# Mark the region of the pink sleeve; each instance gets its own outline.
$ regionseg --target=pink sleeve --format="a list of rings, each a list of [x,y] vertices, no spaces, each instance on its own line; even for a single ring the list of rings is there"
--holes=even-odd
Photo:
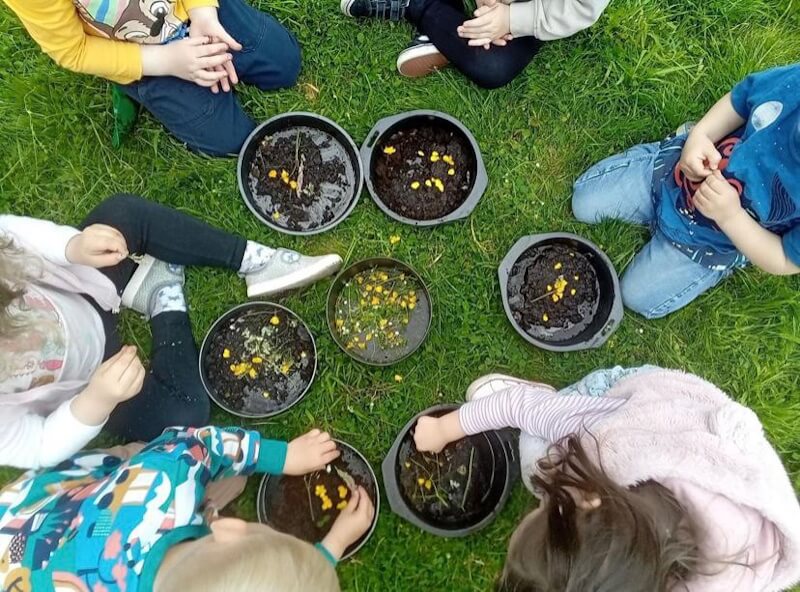
[[[517,428],[530,435],[554,442],[590,426],[606,414],[615,411],[626,402],[621,399],[580,395],[562,395],[549,390],[528,386],[519,386],[510,388],[465,404],[459,409],[459,417],[462,427],[467,434],[475,434],[484,431],[510,427]]]

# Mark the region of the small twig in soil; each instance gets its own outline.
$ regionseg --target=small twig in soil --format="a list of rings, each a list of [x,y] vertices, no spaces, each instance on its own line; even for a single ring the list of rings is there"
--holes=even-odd
[[[306,475],[304,478],[304,482],[306,486],[310,514],[312,523],[316,523],[316,519],[314,513],[313,507],[313,503],[310,490],[310,475]]]
[[[467,480],[465,486],[464,493],[462,499],[461,506],[462,512],[465,508],[465,505],[468,493],[470,488],[472,475],[474,455],[475,453],[475,447],[473,446],[470,453],[469,467],[468,469]]]

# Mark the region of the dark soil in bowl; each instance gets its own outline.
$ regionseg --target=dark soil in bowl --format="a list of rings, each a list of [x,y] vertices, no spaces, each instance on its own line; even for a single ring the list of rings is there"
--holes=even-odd
[[[565,341],[578,335],[592,323],[598,311],[600,292],[598,277],[592,262],[584,255],[566,245],[553,244],[534,246],[526,250],[513,266],[508,281],[508,301],[515,320],[522,329],[536,339],[547,341]]]
[[[401,359],[418,348],[427,335],[431,317],[431,307],[426,290],[416,275],[405,269],[386,266],[373,266],[354,273],[350,270],[343,273],[333,309],[332,329],[338,342],[349,353],[362,361],[381,364]]]
[[[413,443],[413,429],[403,440],[398,453],[398,478],[401,494],[415,513],[427,522],[432,522],[441,527],[461,527],[479,522],[487,515],[487,501],[492,496],[495,473],[495,458],[489,441],[481,434],[452,443],[439,454],[419,452]]]
[[[345,213],[350,203],[357,184],[355,170],[345,147],[328,132],[306,126],[296,126],[265,136],[262,140],[251,162],[248,178],[253,204],[265,218],[275,225],[293,231],[308,231],[323,227]]]
[[[385,205],[396,213],[413,220],[434,220],[452,213],[466,201],[474,183],[477,165],[474,152],[469,140],[454,127],[443,123],[432,121],[410,128],[397,131],[383,139],[377,148],[373,166],[372,180],[375,191]]]
[[[216,401],[233,412],[256,416],[274,414],[290,406],[305,393],[313,378],[315,370],[315,350],[312,337],[301,320],[285,309],[268,305],[245,307],[219,322],[208,337],[204,352],[203,367],[206,381]]]
[[[362,457],[346,444],[339,443],[341,456],[325,470],[302,476],[292,476],[268,477],[262,492],[260,519],[279,531],[290,534],[311,543],[319,542],[326,536],[339,514],[349,502],[354,488],[362,485],[377,508],[378,501],[378,489],[371,470]],[[345,555],[349,555],[363,543],[372,532],[368,532],[346,550]]]

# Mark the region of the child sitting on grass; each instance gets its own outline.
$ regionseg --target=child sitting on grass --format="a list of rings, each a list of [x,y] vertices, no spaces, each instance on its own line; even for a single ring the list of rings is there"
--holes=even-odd
[[[575,182],[572,211],[581,222],[594,223],[609,218],[651,226],[652,239],[631,263],[622,279],[622,295],[626,306],[648,318],[659,318],[683,307],[749,262],[770,274],[791,275],[800,272],[800,63],[751,75],[720,100],[689,133],[655,143],[639,145],[594,165]]]
[[[620,591],[629,592],[771,592],[785,589],[800,580],[800,504],[778,456],[765,437],[757,417],[711,384],[691,374],[650,367],[598,371],[559,393],[549,386],[500,375],[485,376],[469,387],[465,406],[440,418],[424,417],[418,421],[414,438],[418,450],[439,452],[449,443],[482,431],[511,427],[521,429],[520,458],[525,485],[541,499],[539,507],[523,520],[511,538],[505,568],[497,586],[500,592],[550,592]]]
[[[422,77],[450,63],[481,88],[494,89],[507,85],[525,69],[542,46],[542,42],[566,38],[595,24],[605,9],[610,0],[477,0],[477,8],[470,19],[465,16],[464,0],[341,0],[340,7],[344,14],[351,17],[366,17],[395,21],[407,20],[418,29],[410,44],[398,55],[397,68],[400,74],[409,77]]]
[[[18,16],[32,37],[59,65],[77,72],[99,76],[118,83],[123,92],[153,114],[174,136],[195,150],[215,156],[237,153],[255,125],[242,108],[231,89],[240,81],[251,84],[264,91],[293,86],[300,71],[300,50],[295,38],[272,17],[253,8],[244,0],[3,0]]]
[[[340,455],[329,434],[314,430],[288,443],[263,439],[257,432],[234,428],[203,427],[199,428],[172,428],[130,456],[122,450],[83,452],[46,471],[30,472],[0,492],[0,544],[2,589],[11,591],[68,590],[92,592],[238,592],[262,590],[277,592],[339,592],[334,566],[345,550],[368,530],[374,517],[374,508],[367,492],[360,488],[354,492],[324,540],[315,547],[264,525],[231,518],[204,519],[203,503],[209,484],[236,476],[256,473],[303,475],[322,469]]]
[[[249,296],[269,295],[306,285],[334,272],[342,265],[340,256],[307,257],[286,249],[273,249],[222,231],[182,213],[135,196],[119,195],[107,199],[91,212],[79,229],[23,217],[0,215],[0,464],[32,469],[56,464],[83,448],[103,427],[128,441],[153,439],[169,425],[206,425],[211,408],[199,375],[198,357],[183,292],[184,264],[228,268],[244,278]],[[120,304],[149,318],[153,336],[152,361],[149,372],[142,367],[134,347],[122,347],[117,327]],[[128,256],[134,253],[142,256],[138,265]]]

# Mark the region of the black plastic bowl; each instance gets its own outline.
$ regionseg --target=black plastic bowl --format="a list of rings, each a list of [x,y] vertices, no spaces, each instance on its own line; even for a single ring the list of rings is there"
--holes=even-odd
[[[376,366],[388,366],[406,359],[421,347],[429,334],[433,313],[433,307],[430,294],[425,283],[415,270],[403,262],[390,258],[371,258],[354,263],[339,274],[333,282],[328,295],[326,313],[329,329],[334,341],[343,351],[357,361]],[[373,340],[366,350],[347,349],[335,325],[337,301],[347,282],[359,273],[372,268],[390,268],[402,270],[417,281],[421,291],[414,319],[406,328],[405,335],[407,342],[406,346],[389,350],[379,349]]]
[[[372,484],[372,489],[367,488],[375,507],[375,514],[369,530],[357,541],[346,550],[342,560],[350,558],[364,546],[372,535],[377,525],[380,512],[380,496],[377,478],[370,464],[360,452],[350,445],[339,440],[335,440],[342,454],[341,458],[346,464],[355,461],[365,469],[360,476]],[[300,479],[304,477],[295,477],[264,475],[260,485],[257,497],[257,515],[259,522],[270,525],[270,505],[269,500],[276,490],[282,479]],[[320,541],[307,541],[313,544]]]
[[[304,112],[291,112],[274,117],[261,124],[253,131],[245,142],[239,154],[237,172],[239,189],[245,203],[252,213],[267,226],[280,232],[292,235],[313,235],[332,229],[344,220],[355,208],[363,188],[363,168],[357,146],[347,132],[332,120],[316,114]],[[347,166],[352,167],[353,177],[352,182],[345,185],[346,195],[336,205],[334,218],[322,224],[309,226],[307,229],[299,230],[290,229],[277,224],[259,205],[249,182],[249,171],[258,148],[265,137],[298,126],[313,128],[331,136],[346,156]]]
[[[441,416],[459,408],[457,404],[442,404],[430,408],[418,414],[405,425],[382,463],[382,473],[385,492],[391,509],[395,514],[421,529],[437,536],[454,538],[468,536],[486,527],[494,521],[505,505],[519,476],[519,464],[516,439],[509,431],[489,431],[471,437],[474,443],[489,452],[494,464],[492,472],[493,480],[482,513],[471,520],[460,519],[455,515],[447,520],[435,519],[418,512],[406,498],[400,485],[400,450],[405,439],[410,436],[419,418],[426,416]]]
[[[273,417],[284,413],[301,401],[310,389],[316,376],[318,355],[314,337],[307,325],[297,314],[285,307],[271,302],[255,301],[235,306],[218,318],[207,332],[200,349],[199,362],[199,369],[202,382],[205,389],[212,401],[222,409],[236,416],[245,418],[262,419]],[[307,384],[303,391],[276,409],[266,412],[251,412],[231,408],[217,393],[211,382],[204,362],[210,347],[210,338],[220,326],[246,311],[259,308],[266,309],[281,310],[298,321],[308,335],[311,348],[310,355],[314,358],[310,361],[313,365],[312,372]]]
[[[501,263],[498,274],[504,308],[509,320],[517,332],[527,341],[536,346],[549,351],[562,352],[578,351],[600,347],[606,342],[621,323],[624,313],[618,275],[612,262],[600,248],[589,240],[570,233],[549,233],[523,237],[515,243]],[[579,333],[567,339],[550,341],[536,338],[528,333],[515,319],[509,303],[509,279],[512,269],[523,253],[532,247],[549,245],[564,244],[585,256],[592,265],[597,275],[599,286],[599,304],[594,319]]]
[[[361,149],[361,157],[365,170],[366,184],[370,194],[377,205],[385,214],[400,222],[418,227],[434,226],[467,218],[472,212],[488,187],[488,178],[479,145],[471,132],[459,120],[443,112],[427,110],[416,110],[385,118],[378,121],[369,133]],[[401,130],[414,128],[423,123],[437,122],[453,129],[467,140],[472,148],[476,167],[471,171],[473,180],[471,190],[464,202],[455,210],[440,218],[428,220],[417,220],[403,216],[388,207],[376,190],[372,180],[375,164],[376,148],[381,145],[383,138]]]

